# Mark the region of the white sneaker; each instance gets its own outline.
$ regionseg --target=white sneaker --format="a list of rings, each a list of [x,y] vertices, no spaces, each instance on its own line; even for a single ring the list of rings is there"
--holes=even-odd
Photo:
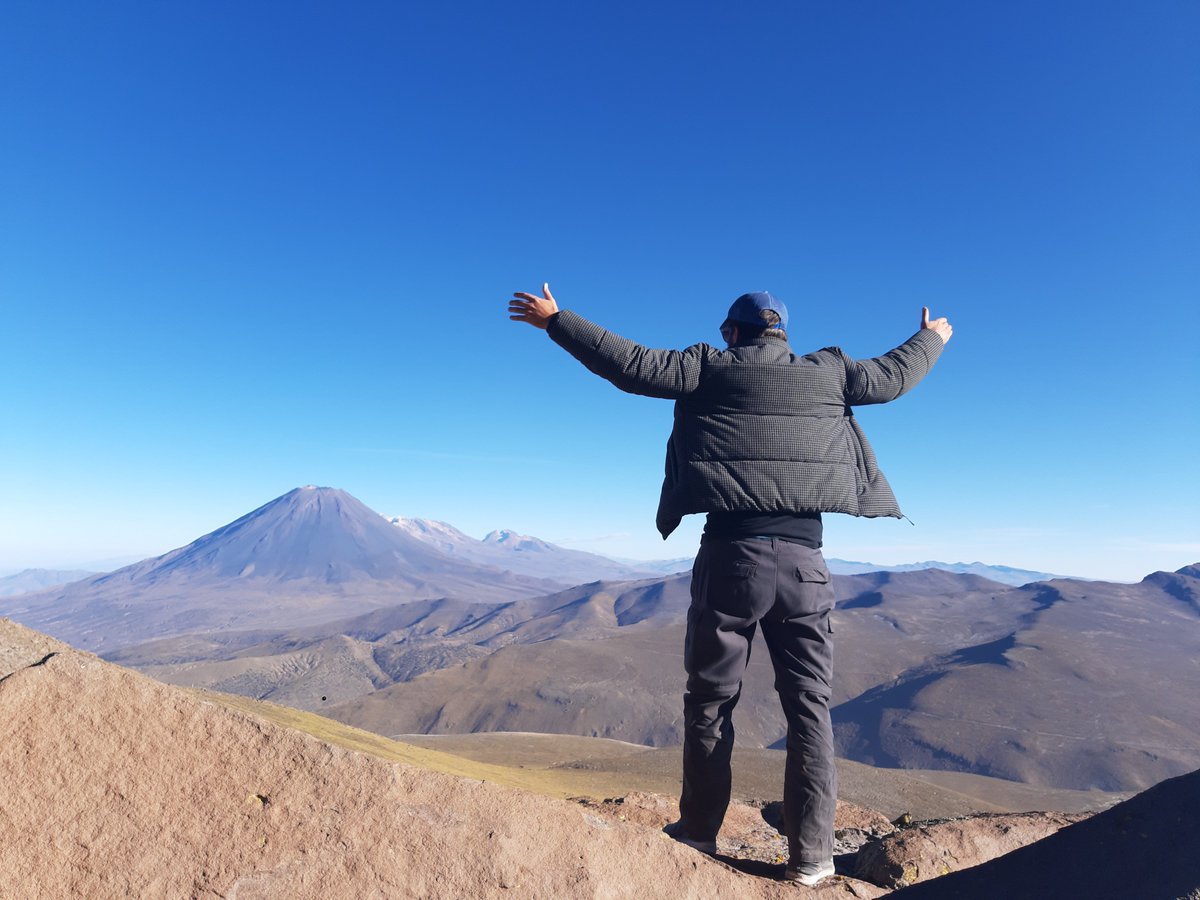
[[[809,886],[814,886],[824,879],[835,874],[834,861],[832,859],[822,862],[808,862],[788,865],[784,876],[785,880]]]

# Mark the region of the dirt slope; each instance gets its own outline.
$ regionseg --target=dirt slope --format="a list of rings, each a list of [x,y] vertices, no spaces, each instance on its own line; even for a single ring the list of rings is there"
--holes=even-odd
[[[651,827],[600,816],[576,804],[389,761],[349,750],[159,683],[0,619],[0,784],[0,893],[22,898],[159,896],[180,897],[557,897],[796,897],[797,889],[765,877],[747,876],[666,839]],[[879,897],[879,888],[839,878],[806,895],[816,897]]]

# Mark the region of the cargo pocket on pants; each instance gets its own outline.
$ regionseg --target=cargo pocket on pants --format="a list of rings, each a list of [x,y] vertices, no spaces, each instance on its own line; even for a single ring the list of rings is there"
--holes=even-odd
[[[817,567],[797,566],[794,572],[797,583],[794,587],[794,595],[789,599],[788,610],[791,615],[810,615],[828,612],[833,609],[835,601],[829,570]]]

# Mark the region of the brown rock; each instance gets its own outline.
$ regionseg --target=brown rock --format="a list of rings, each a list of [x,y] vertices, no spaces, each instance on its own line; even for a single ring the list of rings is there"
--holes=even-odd
[[[1077,821],[1086,818],[1086,814],[1071,814],[1052,812],[1032,812],[1017,814],[985,814],[932,823],[918,823],[863,846],[858,853],[855,876],[877,885],[890,888],[905,887],[982,863],[1044,838]]]
[[[881,813],[865,807],[842,801],[838,801],[835,819],[835,830],[853,829],[877,835],[886,835],[895,831],[895,826]]]
[[[797,896],[795,886],[735,870],[668,839],[650,827],[597,814],[576,804],[388,761],[349,750],[196,697],[72,649],[43,650],[45,638],[0,618],[0,658],[14,661],[0,687],[0,895],[28,900],[69,896],[93,897],[418,898],[781,898]],[[839,877],[804,895],[816,898],[878,897],[879,889]]]
[[[660,830],[666,824],[678,819],[678,800],[674,798],[652,793],[639,791],[630,793],[622,797],[607,799],[600,803],[583,798],[576,798],[576,802],[595,809],[606,816]]]

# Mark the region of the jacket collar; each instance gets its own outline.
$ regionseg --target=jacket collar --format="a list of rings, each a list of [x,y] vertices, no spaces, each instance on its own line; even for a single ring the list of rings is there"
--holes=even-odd
[[[735,350],[753,347],[777,347],[787,352],[791,352],[790,343],[785,339],[769,337],[760,336],[749,341],[743,342],[726,349],[731,350]]]

